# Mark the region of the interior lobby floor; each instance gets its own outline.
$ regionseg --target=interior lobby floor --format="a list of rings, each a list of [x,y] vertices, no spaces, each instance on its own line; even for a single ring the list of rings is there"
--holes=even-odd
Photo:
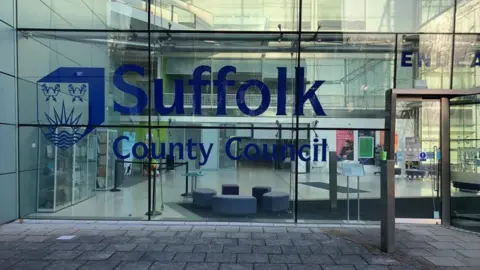
[[[77,204],[53,213],[38,213],[32,214],[28,217],[46,218],[50,217],[55,218],[119,219],[147,219],[146,213],[148,208],[148,182],[146,176],[132,175],[134,185],[126,187],[120,185],[120,192],[100,191],[95,192],[95,196]],[[294,197],[294,189],[295,175],[287,171],[277,171],[268,168],[257,167],[253,168],[240,168],[228,171],[204,171],[204,177],[199,177],[197,187],[214,189],[221,195],[221,184],[239,184],[240,194],[251,195],[251,187],[256,186],[271,186],[273,191],[282,191],[290,194],[292,201]],[[157,178],[156,193],[156,210],[161,211],[161,215],[152,218],[152,219],[195,220],[202,220],[202,213],[196,213],[178,205],[188,205],[191,200],[185,200],[181,195],[185,190],[185,182],[184,169],[180,167],[175,170],[164,174]],[[372,173],[360,178],[359,192],[357,193],[357,182],[355,178],[349,180],[349,189],[347,189],[347,178],[337,174],[338,188],[338,201],[345,201],[348,191],[351,202],[356,204],[357,194],[363,200],[380,199],[380,175]],[[329,197],[328,172],[315,171],[307,174],[298,174],[298,193],[299,203],[304,202],[327,201]],[[398,177],[395,180],[395,193],[397,198],[429,198],[429,208],[432,204],[433,198],[436,194],[433,188],[432,179],[428,178],[422,179],[409,179]],[[480,197],[478,194],[454,191],[454,196],[473,196]],[[274,217],[284,222],[294,217],[290,214]],[[362,209],[361,211],[372,212],[372,209]],[[301,205],[299,212],[303,210]]]

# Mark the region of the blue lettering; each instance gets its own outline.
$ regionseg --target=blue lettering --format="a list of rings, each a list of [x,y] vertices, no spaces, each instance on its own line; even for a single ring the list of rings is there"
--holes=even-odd
[[[246,158],[251,161],[255,161],[259,160],[261,156],[261,152],[260,147],[256,144],[248,144],[245,146],[244,153]],[[254,151],[254,153],[252,157],[250,154],[250,149],[251,147]]]
[[[310,145],[308,144],[304,145],[303,144],[300,148],[299,146],[298,154],[298,158],[301,160],[306,162],[311,160],[311,158],[309,154],[308,157],[305,157],[304,155],[304,151],[306,151],[306,149],[310,149]]]
[[[192,86],[193,90],[193,114],[196,115],[201,115],[201,92],[202,86],[205,86],[210,84],[210,80],[204,80],[203,81],[202,76],[204,72],[210,72],[211,74],[211,67],[206,65],[201,65],[194,70],[193,75],[193,79],[188,82]]]
[[[304,103],[308,100],[311,104],[317,116],[327,116],[323,109],[315,93],[318,89],[325,81],[315,81],[309,90],[304,94],[305,85],[304,72],[304,68],[302,67],[298,68],[297,66],[296,71],[296,79],[299,80],[299,89],[297,89],[298,95],[297,101],[295,105],[295,111],[297,115],[304,115]]]
[[[155,143],[152,143],[152,159],[156,159],[154,160],[160,159],[164,159],[165,157],[165,144],[161,143],[160,146],[160,152],[161,153],[157,154],[157,148]]]
[[[314,147],[313,154],[313,161],[318,161],[318,144],[319,140],[318,138],[314,138],[313,143],[313,149]]]
[[[411,67],[413,66],[412,61],[412,57],[413,53],[411,52],[402,52],[401,57],[401,66],[404,67]]]
[[[272,146],[272,152],[270,155],[269,150],[268,144],[264,144],[262,145],[263,149],[263,160],[266,161],[273,161],[277,159],[277,147],[274,143]]]
[[[278,71],[277,88],[277,114],[275,115],[287,115],[286,110],[286,104],[287,84],[287,69],[284,67],[277,67]]]
[[[209,145],[208,151],[205,150],[204,145],[203,143],[200,143],[199,146],[201,154],[203,158],[203,162],[202,159],[200,159],[199,164],[202,166],[206,164],[208,162],[211,151],[213,147],[213,145],[211,142]]]
[[[281,155],[281,160],[286,160],[288,153],[290,153],[290,155],[289,157],[291,161],[295,161],[296,159],[295,150],[295,146],[292,144],[283,144],[285,145],[281,145],[282,152]]]
[[[183,80],[175,80],[175,89],[174,100],[173,104],[169,107],[165,107],[163,97],[163,79],[155,79],[154,81],[155,107],[157,112],[161,115],[168,115],[174,111],[178,114],[184,114],[184,95]]]
[[[187,144],[187,154],[189,159],[191,160],[195,160],[197,158],[194,154],[193,146],[194,148],[197,144],[192,142],[192,139],[188,139]]]
[[[145,159],[148,155],[149,150],[147,145],[145,143],[141,142],[136,142],[132,147],[133,156],[137,159],[141,160]],[[142,154],[138,154],[138,150],[139,146],[143,150]],[[152,147],[155,148],[154,145],[154,143],[152,143]]]
[[[146,93],[142,89],[128,83],[124,81],[123,76],[128,72],[134,72],[140,74],[143,78],[144,74],[144,68],[140,66],[136,65],[123,65],[116,70],[113,77],[113,82],[117,89],[125,93],[129,94],[137,98],[137,105],[129,108],[119,104],[114,100],[114,111],[116,111],[125,114],[140,114],[147,107],[148,99]]]
[[[226,86],[234,86],[236,81],[232,80],[226,80],[226,77],[228,73],[233,72],[231,73],[236,73],[236,68],[232,66],[223,66],[219,71],[217,75],[217,80],[214,81],[214,85],[216,86],[218,90],[217,115],[226,115]]]
[[[480,66],[480,51],[477,51],[475,54],[474,59],[472,61],[471,67],[473,67]]]
[[[266,161],[278,160],[285,160],[288,155],[292,161],[299,159],[304,161],[308,161],[312,160],[310,154],[307,155],[304,153],[309,152],[311,145],[307,144],[300,146],[297,152],[293,144],[285,144],[279,145],[273,144],[271,153],[270,153],[268,144],[264,144],[260,145],[253,143],[246,145],[243,153],[235,155],[232,152],[232,146],[236,143],[241,143],[242,137],[232,137],[226,142],[224,150],[228,158],[232,160],[239,160],[244,157],[252,161],[256,161],[262,159]],[[126,159],[133,155],[137,159],[142,160],[148,157],[151,152],[152,159],[161,159],[165,158],[167,154],[166,150],[167,144],[162,142],[157,149],[157,143],[151,142],[151,149],[145,142],[136,142],[132,147],[129,154],[124,155],[121,151],[121,140],[129,141],[128,136],[118,136],[113,143],[113,150],[116,157],[120,160]],[[179,155],[177,159],[184,160],[184,149],[187,150],[189,160],[195,160],[199,157],[199,164],[202,166],[207,163],[212,152],[214,144],[210,143],[207,148],[203,143],[193,143],[190,138],[186,144],[173,142],[169,144],[169,156],[178,151]],[[322,144],[318,144],[319,140],[315,137],[313,147],[314,149],[313,160],[318,161],[318,147]],[[323,147],[322,152],[322,161],[326,161],[327,142],[326,139],[322,139]],[[201,156],[197,157],[193,155],[195,146],[198,146]],[[280,154],[278,150],[282,151]]]
[[[426,63],[425,64],[426,67],[430,67],[431,65],[431,60],[430,56],[423,53],[421,53],[418,60],[418,66],[421,67],[422,67],[422,63]]]
[[[325,162],[327,161],[327,141],[326,139],[322,139],[322,161]]]
[[[246,115],[253,116],[257,116],[263,114],[268,108],[270,104],[270,91],[267,85],[265,85],[262,81],[256,80],[248,80],[241,85],[237,93],[236,97],[238,108]],[[245,97],[247,89],[252,86],[257,87],[261,92],[262,98],[260,106],[255,110],[250,110],[245,102]]]
[[[125,156],[120,152],[119,151],[119,145],[122,140],[124,140],[129,141],[129,137],[125,136],[120,136],[116,138],[113,143],[113,150],[116,157],[121,160],[126,159],[130,157],[130,154],[125,155]]]
[[[241,140],[243,140],[239,137],[233,137],[228,140],[225,146],[225,152],[228,158],[229,158],[232,160],[240,160],[242,156],[236,156],[232,155],[231,150],[231,145],[235,142],[241,143]]]
[[[175,147],[178,147],[179,159],[182,160],[183,160],[184,156],[184,147],[183,143],[170,143],[169,147],[170,151],[170,153],[175,153]]]

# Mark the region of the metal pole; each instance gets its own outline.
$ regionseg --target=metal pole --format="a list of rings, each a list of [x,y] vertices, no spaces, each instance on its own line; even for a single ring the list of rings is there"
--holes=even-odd
[[[189,191],[188,177],[189,167],[189,163],[187,162],[185,162],[185,183],[186,183],[184,196],[187,197],[188,197]]]
[[[148,215],[152,217],[154,217],[162,214],[161,212],[157,211],[156,210],[156,176],[157,168],[155,165],[155,168],[153,172],[153,188],[152,203],[152,209],[145,214]],[[152,168],[149,168],[149,170],[150,172]]]
[[[156,166],[153,172],[153,194],[152,211],[152,215],[154,215],[156,211],[156,175],[157,169]]]
[[[114,183],[114,187],[109,191],[113,192],[117,192],[121,191],[118,187],[118,182],[119,172],[120,172],[118,168],[119,164],[120,164],[119,160],[115,160],[115,168]],[[122,164],[123,166],[123,163]]]
[[[440,179],[441,197],[441,220],[443,225],[449,226],[451,222],[450,190],[451,186],[450,179],[450,104],[448,98],[441,98],[441,131],[440,138],[441,142],[440,149],[440,158],[439,162],[441,165]]]
[[[394,176],[395,178],[394,160],[389,160],[385,161],[382,161],[381,170],[381,205],[382,209],[381,228],[381,249],[383,252],[390,253],[395,251],[395,185]]]
[[[330,209],[332,211],[336,211],[338,208],[338,195],[337,188],[338,190],[337,177],[337,158],[336,151],[330,151],[329,158],[329,185]],[[327,146],[322,146],[325,147]]]
[[[357,209],[358,207],[357,212],[357,216],[358,216],[357,220],[360,221],[360,191],[359,193],[360,189],[360,177],[357,177]]]
[[[164,207],[163,192],[163,188],[162,175],[160,170],[160,176],[159,174],[160,179],[160,183],[161,195],[161,211],[164,211]]]
[[[350,210],[349,195],[349,178],[347,175],[347,221],[351,220],[350,219]]]

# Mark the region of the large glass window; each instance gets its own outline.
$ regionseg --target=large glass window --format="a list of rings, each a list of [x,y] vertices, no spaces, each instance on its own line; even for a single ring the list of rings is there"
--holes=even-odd
[[[471,89],[479,87],[478,11],[479,1],[427,0],[303,0],[185,0],[41,1],[17,0],[17,62],[7,67],[17,72],[20,208],[21,217],[48,218],[85,218],[191,220],[305,221],[357,219],[358,203],[352,201],[347,208],[347,199],[360,199],[360,220],[377,222],[379,218],[371,209],[379,206],[379,160],[384,147],[385,91],[392,88]],[[431,218],[437,209],[436,179],[438,172],[433,154],[439,140],[438,103],[400,100],[397,112],[397,199],[400,217]],[[452,126],[456,141],[452,144],[452,166],[464,168],[464,149],[473,148],[470,122],[475,120],[475,107],[468,106],[454,112],[452,117],[463,123],[461,127]],[[424,162],[406,162],[402,158],[414,138],[430,157]],[[365,174],[359,180],[347,179],[341,170],[345,164],[362,164]],[[414,170],[429,170],[429,176],[410,179]],[[331,212],[331,191],[335,190],[338,210]],[[474,213],[462,204],[455,204],[460,215]],[[462,187],[452,191],[455,197],[468,197]],[[330,167],[337,166],[337,181],[332,183]],[[13,24],[13,19],[4,15],[3,20]],[[417,203],[426,207],[410,207]]]

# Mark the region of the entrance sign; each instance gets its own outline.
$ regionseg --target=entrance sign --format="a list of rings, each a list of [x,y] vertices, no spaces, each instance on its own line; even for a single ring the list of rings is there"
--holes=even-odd
[[[267,111],[270,105],[271,99],[271,90],[264,82],[255,79],[252,79],[241,82],[236,94],[236,101],[238,109],[247,116],[257,116],[261,115]],[[113,77],[113,82],[119,91],[136,98],[136,105],[132,107],[127,107],[114,101],[114,110],[123,114],[134,115],[139,115],[148,107],[148,98],[146,92],[137,86],[129,83],[124,78],[127,73],[136,73],[143,77],[145,72],[143,67],[136,65],[123,65],[117,69]],[[154,102],[156,111],[161,115],[168,115],[172,113],[179,115],[185,115],[184,104],[184,81],[179,79],[175,80],[174,99],[173,104],[169,105],[164,104],[163,93],[164,95],[163,79],[154,79]],[[314,81],[311,87],[305,93],[304,68],[300,67],[296,73],[299,81],[299,88],[301,93],[298,104],[295,107],[295,115],[304,115],[304,104],[308,101],[311,105],[317,116],[324,116],[326,115],[317,97],[316,92],[325,81]],[[210,66],[202,65],[193,70],[192,79],[187,82],[192,87],[193,93],[193,115],[202,115],[202,87],[211,85],[211,80],[201,78],[209,73],[211,74],[214,72]],[[226,104],[226,98],[227,86],[230,87],[237,85],[237,81],[227,79],[227,74],[236,74],[236,67],[230,66],[223,66],[217,73],[217,79],[213,81],[213,86],[217,88],[217,110],[216,115],[227,115]],[[276,115],[287,115],[286,105],[287,99],[287,67],[277,67],[278,72],[277,77],[277,110]],[[255,109],[251,109],[246,102],[245,98],[247,91],[259,91],[261,95],[261,104]]]
[[[418,53],[417,61],[416,65],[419,67],[425,66],[426,67],[437,67],[435,68],[447,67],[451,65],[450,60],[445,61],[445,58],[441,56],[443,52],[439,51],[435,57],[435,61],[432,61],[433,55],[426,53]],[[457,56],[455,56],[454,63],[455,66],[463,67],[467,66],[472,68],[480,66],[480,51],[474,52],[473,57],[470,57],[470,54],[464,54]],[[400,65],[403,67],[412,67],[415,65],[414,60],[414,52],[409,51],[405,51],[401,53]]]
[[[106,119],[105,106],[105,68],[60,67],[37,82],[37,114],[38,123],[45,126],[42,130],[47,139],[62,150],[72,146],[97,127],[102,125]],[[240,85],[236,91],[236,101],[238,109],[244,114],[251,117],[260,116],[268,110],[272,99],[272,93],[276,94],[276,115],[287,115],[287,67],[277,67],[276,91],[271,91],[267,84],[257,79],[250,79],[239,83],[226,77],[236,73],[236,66],[224,66],[215,72],[209,65],[201,65],[194,69],[188,84],[192,88],[193,98],[193,115],[202,115],[202,88],[213,84],[217,89],[216,115],[227,115],[226,100],[227,88]],[[194,142],[191,138],[184,142],[162,143],[152,138],[150,142],[137,142],[133,134],[123,134],[113,141],[113,152],[118,160],[144,159],[150,156],[154,159],[162,159],[178,150],[180,160],[184,159],[185,152],[188,160],[199,160],[200,165],[205,165],[214,147],[213,143]],[[245,158],[249,160],[265,159],[269,160],[286,159],[288,154],[291,160],[312,161],[326,161],[327,146],[319,152],[318,145],[327,145],[326,138],[319,144],[319,138],[314,140],[313,147],[309,144],[302,145],[295,149],[295,145],[289,144],[282,145],[246,144],[244,153],[230,153],[230,145],[243,139],[239,137],[234,137],[229,139],[224,147],[226,155],[233,160]],[[114,110],[124,115],[141,115],[147,109],[149,102],[147,94],[144,90],[126,80],[126,75],[134,74],[145,77],[145,69],[138,65],[125,64],[116,69],[113,76],[113,85],[120,91],[134,100],[133,107],[114,101]],[[168,89],[175,95],[172,104],[165,105],[163,79],[154,79],[154,101],[150,101],[159,115],[185,115],[184,100],[190,93],[184,93],[184,81],[177,79],[174,83],[174,89]],[[294,109],[294,115],[304,115],[304,103],[309,103],[317,116],[327,116],[315,93],[325,81],[314,81],[309,88],[305,85],[305,69],[299,66],[296,71],[298,99]],[[246,91],[260,92],[261,102],[257,108],[251,108],[246,101]],[[216,80],[204,79],[206,75],[210,75],[216,72]],[[84,131],[78,127],[84,125],[88,126]],[[59,131],[58,126],[67,126]]]

